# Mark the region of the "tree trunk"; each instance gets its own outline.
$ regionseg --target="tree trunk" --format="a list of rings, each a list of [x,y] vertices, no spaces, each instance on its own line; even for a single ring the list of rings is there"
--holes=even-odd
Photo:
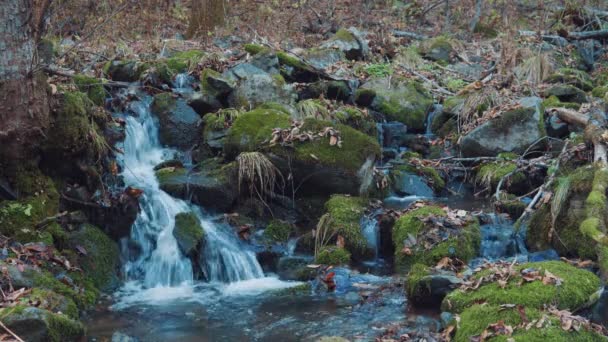
[[[201,34],[205,37],[217,27],[224,23],[224,0],[192,0],[191,16],[187,33],[187,39]]]
[[[38,149],[45,136],[44,131],[49,127],[49,106],[48,102],[46,78],[43,73],[34,71],[37,62],[35,32],[34,11],[33,0],[2,0],[0,10],[0,173],[6,174],[27,158],[36,157],[32,153]]]

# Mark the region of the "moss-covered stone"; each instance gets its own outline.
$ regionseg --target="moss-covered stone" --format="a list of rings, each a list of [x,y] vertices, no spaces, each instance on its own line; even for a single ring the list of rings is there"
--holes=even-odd
[[[581,104],[587,102],[586,95],[583,91],[571,85],[555,85],[545,91],[545,95],[548,97],[552,96],[556,96],[560,101],[565,102],[572,102]]]
[[[516,163],[503,161],[501,162],[491,162],[482,164],[480,168],[477,170],[476,177],[476,182],[480,184],[494,188],[497,186],[500,180],[517,169]],[[522,172],[516,172],[507,179],[505,185],[525,182],[526,178],[525,174]]]
[[[199,50],[189,50],[175,53],[169,58],[166,61],[167,66],[171,69],[177,72],[183,72],[187,71],[191,68],[196,66],[199,61],[204,57],[205,53]]]
[[[116,287],[118,283],[117,271],[120,263],[119,256],[119,250],[117,244],[112,240],[100,229],[90,224],[84,224],[76,231],[71,233],[69,237],[71,246],[80,246],[86,250],[86,255],[79,255],[78,262],[86,276],[91,279],[93,284],[98,288],[104,290],[110,290]]]
[[[601,286],[599,278],[589,271],[578,269],[566,263],[559,261],[549,261],[545,262],[521,264],[514,268],[518,271],[531,268],[543,272],[547,271],[563,280],[560,285],[546,285],[540,280],[522,283],[522,279],[520,275],[509,278],[507,285],[502,289],[498,283],[491,283],[485,284],[475,290],[457,290],[447,295],[442,304],[443,310],[459,313],[474,304],[485,303],[489,305],[514,304],[520,304],[532,308],[541,309],[546,305],[554,305],[561,309],[567,309],[575,311],[585,306]]]
[[[404,173],[409,173],[418,175],[424,177],[428,184],[434,191],[439,193],[444,189],[446,185],[445,181],[438,171],[432,167],[422,166],[417,166],[410,164],[400,165],[394,167],[391,171],[389,175],[390,179],[393,183]],[[415,156],[416,159],[420,156]]]
[[[603,99],[607,96],[608,92],[608,86],[600,86],[595,88],[592,90],[592,94],[595,98],[596,97]]]
[[[54,313],[62,313],[73,319],[78,319],[79,317],[78,308],[72,299],[48,290],[39,288],[33,288],[30,294],[20,300],[26,305],[28,302],[33,303],[40,303],[39,308],[48,310]]]
[[[375,138],[378,133],[376,123],[371,115],[364,112],[356,107],[350,106],[344,106],[339,108],[334,114],[337,121],[341,123],[349,126]]]
[[[79,322],[71,319],[65,315],[61,314],[56,314],[40,308],[20,306],[12,307],[0,309],[0,316],[4,324],[8,327],[24,340],[35,342],[41,342],[45,341],[54,342],[75,342],[80,341],[84,338],[85,332],[84,326]]]
[[[103,106],[105,101],[106,96],[106,92],[103,86],[102,80],[96,78],[79,74],[74,76],[74,82],[80,91],[87,94],[90,100],[95,104],[99,106]]]
[[[584,91],[590,91],[593,87],[593,83],[591,78],[587,72],[581,70],[569,68],[560,68],[545,81],[548,83],[563,83],[571,85],[576,87]]]
[[[287,241],[292,233],[293,229],[292,225],[287,222],[275,219],[269,223],[264,231],[264,236],[268,239],[273,242],[278,242],[282,243]]]
[[[503,309],[496,305],[482,305],[476,304],[464,310],[460,315],[460,319],[454,339],[455,342],[469,342],[472,336],[479,336],[487,329],[490,324],[502,322],[506,325],[513,327],[521,326],[527,324],[522,319],[522,315],[518,312],[517,308]],[[583,329],[577,332],[567,331],[562,330],[558,317],[550,317],[540,329],[534,325],[530,329],[516,328],[512,336],[501,335],[488,339],[490,341],[505,341],[510,338],[514,341],[554,341],[565,342],[572,341],[591,342],[604,340],[605,338],[593,332]],[[525,306],[524,310],[526,318],[530,321],[539,320],[545,313],[535,308]]]
[[[417,263],[429,266],[433,266],[444,257],[456,257],[466,262],[477,255],[481,237],[479,224],[476,220],[464,226],[458,234],[450,235],[428,250],[421,246],[416,245],[411,247],[409,253],[404,252],[404,242],[410,238],[410,236],[416,238],[425,231],[425,225],[420,219],[431,215],[438,216],[446,216],[445,210],[440,207],[430,205],[413,210],[402,216],[396,221],[392,232],[392,236],[395,249],[395,264],[398,269],[403,270],[408,268]]]
[[[390,78],[381,78],[373,79],[367,82],[359,89],[355,92],[355,101],[359,104],[364,106],[368,105],[373,109],[382,113],[386,116],[388,120],[401,122],[407,125],[408,129],[415,132],[423,132],[426,124],[426,116],[433,103],[432,95],[417,81],[396,77]]]
[[[345,248],[331,247],[325,247],[320,250],[316,256],[315,261],[320,264],[329,265],[348,265],[351,258],[351,254]]]
[[[545,108],[560,107],[577,110],[581,108],[581,104],[577,103],[567,102],[561,102],[558,97],[553,95],[549,97],[543,101],[543,105]]]
[[[354,258],[361,259],[369,256],[373,253],[369,248],[361,230],[360,221],[367,205],[367,200],[363,198],[338,195],[333,195],[325,205],[327,213],[331,218],[331,231],[335,231],[345,239],[345,248],[352,253]]]
[[[192,256],[198,253],[198,248],[201,244],[204,237],[204,231],[197,216],[193,213],[180,213],[175,216],[175,226],[172,233],[176,240],[180,249],[184,255]]]
[[[86,310],[94,305],[99,294],[99,291],[92,285],[92,281],[79,273],[72,272],[68,274],[78,285],[75,287],[66,285],[55,277],[50,273],[46,271],[41,271],[32,275],[33,278],[32,283],[33,287],[43,290],[47,290],[63,296],[74,301],[79,309]]]
[[[453,50],[452,43],[451,39],[444,36],[440,36],[427,40],[426,40],[422,46],[422,53],[425,57],[437,62],[444,64],[449,63],[451,58],[451,54]]]

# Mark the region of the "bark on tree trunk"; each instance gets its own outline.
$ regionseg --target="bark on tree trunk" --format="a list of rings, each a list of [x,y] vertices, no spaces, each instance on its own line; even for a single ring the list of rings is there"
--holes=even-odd
[[[201,34],[205,36],[216,28],[224,23],[224,0],[192,0],[191,16],[187,33],[187,38],[191,38],[197,35]]]
[[[33,157],[32,153],[38,149],[45,136],[44,131],[49,127],[49,109],[46,79],[43,73],[34,71],[37,62],[36,57],[35,24],[33,18],[33,0],[3,0],[0,10],[0,166],[5,174],[22,160]]]

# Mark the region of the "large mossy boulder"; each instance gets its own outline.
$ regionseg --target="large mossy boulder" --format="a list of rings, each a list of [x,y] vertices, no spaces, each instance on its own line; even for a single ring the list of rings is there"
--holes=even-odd
[[[375,78],[368,81],[359,88],[355,94],[355,100],[359,105],[366,106],[385,115],[388,121],[396,121],[406,124],[409,131],[420,133],[424,132],[426,123],[426,116],[433,104],[433,99],[429,92],[418,81],[395,77]]]
[[[412,164],[406,164],[402,165],[398,165],[391,169],[389,176],[390,184],[393,191],[400,195],[414,195],[428,198],[433,197],[434,193],[439,193],[445,189],[445,181],[439,172],[435,169],[431,167],[421,166],[416,166]]]
[[[25,341],[32,342],[77,342],[82,340],[85,335],[85,331],[84,327],[80,322],[73,320],[62,314],[56,314],[40,308],[19,306],[0,309],[0,315],[2,318],[3,324]]]
[[[374,250],[368,245],[361,228],[361,220],[365,213],[368,202],[365,198],[340,195],[332,195],[325,205],[326,211],[330,218],[330,226],[327,228],[344,238],[346,251],[347,249],[355,260],[362,260],[374,256]]]
[[[541,138],[546,135],[544,124],[543,113],[544,110],[541,99],[535,98],[525,98],[520,101],[521,108],[510,110],[501,114],[499,117],[492,119],[476,128],[467,134],[460,142],[460,148],[463,155],[467,157],[486,156],[494,156],[504,152],[522,153]]]
[[[284,78],[279,74],[270,74],[255,66],[249,63],[242,63],[224,72],[224,77],[233,80],[236,84],[235,88],[228,97],[227,102],[230,107],[237,108],[252,108],[267,102],[272,102],[290,105],[294,103],[297,99],[297,95],[293,86],[286,83]]]
[[[444,297],[451,292],[464,281],[452,272],[440,270],[435,270],[423,264],[416,264],[411,267],[406,280],[406,292],[408,299],[413,305],[426,308],[435,307],[439,307]]]
[[[369,48],[366,41],[362,38],[360,33],[356,29],[352,28],[346,29],[342,28],[335,33],[329,40],[320,45],[321,49],[336,49],[344,53],[345,57],[351,60],[359,60],[364,58],[369,52]]]
[[[451,59],[453,50],[452,43],[447,37],[439,36],[424,42],[421,53],[424,57],[434,61],[439,62],[443,64],[448,64]]]
[[[591,91],[593,88],[593,81],[588,73],[584,71],[570,68],[560,68],[554,73],[545,81],[548,83],[563,83],[574,86],[584,91]]]
[[[430,217],[442,217],[447,215],[446,209],[436,206],[429,205],[409,211],[395,222],[392,233],[392,237],[395,249],[395,266],[401,270],[406,270],[416,263],[428,266],[433,266],[444,257],[455,257],[466,262],[476,256],[479,250],[481,236],[480,227],[476,218],[467,218],[463,227],[451,228],[446,228],[441,225],[423,222],[423,219]]]
[[[159,137],[162,144],[186,150],[190,149],[199,142],[201,132],[201,128],[198,124],[201,117],[182,99],[173,97],[172,93],[162,93],[155,96],[151,107],[152,113],[158,117],[159,121]]]
[[[238,195],[237,182],[238,184],[236,163],[222,164],[216,159],[208,159],[201,163],[201,165],[190,172],[184,168],[174,167],[164,168],[157,171],[156,175],[162,190],[175,197],[190,200],[194,203],[208,209],[223,212],[229,210],[235,201]]]
[[[357,194],[361,191],[365,192],[370,184],[369,171],[373,165],[373,161],[380,156],[380,147],[375,139],[348,126],[310,118],[305,119],[300,132],[310,132],[313,136],[317,136],[314,140],[301,141],[297,140],[285,145],[278,144],[271,146],[272,133],[275,128],[287,129],[291,127],[291,119],[285,111],[271,108],[259,108],[252,111],[239,115],[228,132],[224,142],[224,153],[228,159],[236,158],[240,152],[262,151],[279,168],[284,175],[292,174],[295,184],[302,184],[299,193],[317,193],[329,194],[336,193]],[[318,137],[320,132],[329,127],[339,130],[342,143],[342,147],[329,145],[329,137]]]
[[[138,61],[132,60],[127,60],[123,61],[119,60],[114,60],[106,63],[103,70],[106,75],[111,79],[115,81],[124,82],[134,82],[138,81],[143,73],[146,69],[146,65]]]
[[[77,260],[84,273],[92,282],[95,287],[104,291],[110,291],[116,288],[119,284],[118,274],[120,267],[120,253],[117,243],[109,238],[101,229],[89,224],[83,224],[79,229],[69,234],[68,240],[69,246],[76,250],[82,250],[86,252],[80,253]]]
[[[578,331],[565,331],[563,328],[559,318],[555,316],[549,316],[544,312],[535,308],[529,307],[523,308],[524,317],[516,307],[508,308],[502,308],[496,305],[479,304],[475,304],[463,311],[460,315],[460,320],[453,341],[458,342],[467,342],[471,341],[472,337],[479,336],[491,325],[501,322],[506,326],[516,328],[511,336],[500,335],[488,340],[493,341],[500,341],[504,340],[521,341],[557,341],[561,342],[578,341],[593,342],[605,341],[605,337],[583,328]],[[533,324],[528,328],[519,328],[523,326],[528,326],[528,322],[536,321],[537,322],[542,321],[543,316],[545,316],[544,323],[539,326]]]
[[[554,96],[558,98],[561,102],[572,103],[577,103],[581,104],[587,102],[587,98],[585,92],[574,86],[565,84],[560,85],[556,85],[550,88],[545,91],[545,96],[549,97]]]
[[[175,226],[172,233],[176,240],[179,248],[184,255],[191,257],[195,256],[198,254],[204,238],[204,231],[197,216],[193,213],[180,213],[175,216]]]
[[[532,215],[526,231],[527,236],[526,240],[529,248],[533,251],[541,251],[552,247],[561,255],[586,259],[596,259],[595,241],[580,231],[580,224],[587,218],[586,203],[587,198],[593,187],[595,168],[589,165],[580,167],[574,171],[556,179],[553,191],[557,194],[553,198],[553,202],[562,199],[562,203],[546,204],[537,209]],[[552,207],[560,209],[555,218],[552,214]],[[604,211],[603,215],[608,219],[608,212]],[[551,234],[552,226],[555,231]]]
[[[340,50],[331,48],[316,48],[305,51],[304,56],[305,60],[309,63],[314,67],[323,70],[343,60],[344,60],[345,56],[344,52]]]
[[[546,306],[554,305],[560,309],[566,309],[574,312],[584,307],[591,302],[601,286],[600,279],[590,271],[579,269],[561,261],[545,261],[547,262],[529,263],[513,266],[518,274],[510,277],[503,288],[498,282],[483,283],[478,289],[457,290],[447,295],[444,299],[442,305],[442,310],[458,313],[475,304],[483,303],[487,305],[517,304],[536,309],[542,309]],[[532,271],[538,271],[542,275],[549,273],[560,279],[559,284],[544,284],[541,278],[531,281],[524,281],[521,274],[521,270]],[[484,270],[473,276],[475,278],[488,275],[488,270]]]

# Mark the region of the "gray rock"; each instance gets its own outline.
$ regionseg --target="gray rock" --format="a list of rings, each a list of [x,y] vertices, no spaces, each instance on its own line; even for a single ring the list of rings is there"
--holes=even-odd
[[[263,51],[254,55],[250,62],[251,64],[267,73],[272,74],[279,74],[279,61],[276,54],[270,51]]]
[[[217,97],[208,93],[192,93],[187,100],[187,104],[198,114],[201,116],[210,113],[218,112],[217,111],[222,108],[222,104]]]
[[[535,97],[525,98],[520,100],[522,108],[509,111],[504,113],[500,116],[489,121],[476,128],[464,137],[460,144],[460,148],[463,155],[467,157],[486,156],[495,156],[500,153],[505,152],[523,153],[530,146],[545,135],[544,122],[541,121],[542,115],[542,99]],[[542,144],[537,144],[537,148],[541,148]]]
[[[547,97],[551,96],[555,96],[562,102],[568,102],[579,103],[581,104],[587,102],[587,100],[585,92],[574,86],[570,85],[556,85],[546,90],[545,94]]]
[[[321,69],[326,69],[331,66],[345,58],[344,52],[340,50],[331,48],[325,48],[321,49],[313,49],[306,51],[305,56],[305,60],[311,65],[316,68]]]
[[[322,44],[320,48],[331,49],[336,49],[342,51],[348,59],[357,60],[365,58],[369,53],[369,48],[366,41],[363,38],[361,33],[353,27],[346,29],[341,29],[330,39]]]
[[[306,266],[313,260],[301,257],[284,257],[279,260],[277,267],[277,273],[282,280],[287,280],[306,281],[311,280],[315,278],[317,273],[316,269],[310,268]]]
[[[409,299],[415,306],[425,307],[434,306],[438,306],[446,295],[451,292],[462,283],[462,279],[459,278],[451,272],[439,272],[437,273],[428,275],[419,279],[415,286],[416,290],[411,295]]]
[[[457,63],[450,66],[451,69],[459,73],[465,78],[475,80],[480,79],[482,74],[485,68],[480,64]]]
[[[419,176],[413,174],[407,173],[400,173],[398,177],[394,181],[395,190],[400,194],[407,195],[412,195],[430,198],[434,196],[434,192],[431,187],[428,186],[425,179]]]
[[[228,102],[233,107],[237,108],[241,107],[252,108],[267,102],[272,102],[290,105],[294,103],[298,98],[293,86],[285,84],[284,80],[277,75],[274,77],[266,73],[256,73],[249,75],[238,82],[238,85],[230,97]]]
[[[159,137],[162,144],[185,150],[189,150],[200,141],[201,129],[199,124],[200,116],[181,98],[176,99],[165,93],[156,96],[152,105],[152,112],[159,118]]]
[[[405,124],[398,122],[388,122],[380,124],[380,139],[383,147],[391,147],[396,148],[402,146],[403,143],[407,134],[407,127]]]

